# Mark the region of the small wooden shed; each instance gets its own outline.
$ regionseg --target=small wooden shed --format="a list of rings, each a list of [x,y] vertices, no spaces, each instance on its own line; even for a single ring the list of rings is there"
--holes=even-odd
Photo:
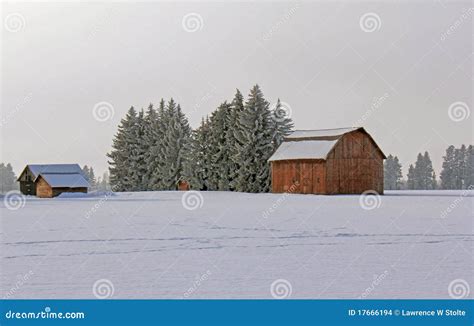
[[[283,142],[269,160],[271,165],[272,192],[277,193],[287,192],[309,194],[360,194],[368,190],[373,190],[383,195],[383,161],[386,157],[374,140],[362,127],[318,130],[297,130],[285,138]]]
[[[29,164],[24,169],[17,180],[20,184],[20,191],[26,195],[33,195],[42,198],[49,198],[57,196],[64,192],[78,192],[87,193],[88,189],[90,186],[84,175],[82,170],[78,164]]]

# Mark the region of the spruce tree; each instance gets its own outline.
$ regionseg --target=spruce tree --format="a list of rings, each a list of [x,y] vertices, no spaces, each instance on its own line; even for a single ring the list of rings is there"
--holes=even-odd
[[[203,118],[199,127],[192,132],[192,136],[186,149],[187,155],[185,161],[184,160],[183,175],[184,179],[189,183],[191,189],[200,190],[209,190],[209,183],[210,167],[211,163],[208,161],[209,143],[209,137],[210,131],[208,118]]]
[[[467,153],[466,146],[463,144],[459,149],[455,149],[455,153],[454,155],[455,159],[454,172],[455,185],[455,189],[466,189],[467,178],[466,163],[466,159]]]
[[[416,175],[414,166],[411,164],[410,164],[407,176],[407,187],[409,190],[413,190],[416,189]]]
[[[273,151],[272,141],[273,139],[270,117],[269,103],[265,99],[258,85],[255,85],[251,90],[248,99],[245,104],[244,109],[240,115],[239,120],[239,151],[237,155],[239,166],[238,173],[235,184],[236,191],[251,192],[265,192],[269,190],[270,181],[269,166],[268,159],[271,155]]]
[[[113,191],[131,191],[134,187],[133,179],[131,171],[132,164],[131,163],[131,158],[133,154],[133,144],[135,136],[134,131],[134,125],[136,124],[137,116],[136,110],[132,107],[128,111],[125,117],[121,121],[114,139],[113,138],[112,151],[106,155],[110,158],[109,162],[110,182]]]
[[[474,185],[474,152],[473,145],[469,145],[467,149],[466,160],[466,172],[467,170],[466,177],[466,189],[473,189]]]
[[[156,115],[156,121],[150,125],[147,134],[148,141],[150,145],[148,156],[146,160],[148,168],[147,175],[148,183],[147,190],[159,190],[166,189],[162,181],[164,161],[164,150],[163,152],[165,130],[169,122],[168,113],[166,107],[165,101],[161,99]],[[149,119],[153,121],[153,118]]]
[[[238,173],[240,169],[239,159],[241,158],[239,154],[244,144],[240,142],[244,138],[242,134],[244,129],[240,123],[240,117],[244,109],[244,100],[241,92],[237,89],[234,97],[231,103],[230,111],[228,117],[228,123],[229,127],[227,131],[227,142],[230,154],[230,164],[229,168],[230,172],[230,183],[229,187],[231,191],[236,189],[236,185]]]
[[[396,190],[400,189],[402,174],[401,170],[402,166],[399,162],[398,157],[394,157],[390,153],[384,163],[384,188],[388,190]]]
[[[231,178],[231,174],[230,170],[231,166],[231,151],[228,143],[229,125],[228,116],[231,110],[231,105],[224,101],[211,115],[210,120],[209,149],[208,152],[210,164],[210,172],[208,180],[208,186],[210,190],[217,190],[226,191],[230,189]]]
[[[440,174],[441,184],[442,189],[456,189],[455,174],[455,147],[452,145],[446,149],[446,153],[443,159],[442,170]]]
[[[5,163],[0,163],[0,191],[1,193],[5,193],[9,191],[18,189],[18,186],[16,180],[17,179],[14,172],[11,164],[10,163],[4,164]]]
[[[287,116],[287,112],[283,108],[280,99],[278,99],[274,109],[271,113],[272,132],[273,132],[272,139],[273,149],[276,150],[280,145],[283,141],[284,137],[288,136],[291,132],[294,126],[294,124],[291,117]]]

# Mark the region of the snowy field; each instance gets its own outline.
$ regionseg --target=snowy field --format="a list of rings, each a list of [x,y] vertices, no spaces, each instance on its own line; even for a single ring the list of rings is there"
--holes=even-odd
[[[1,297],[12,298],[268,298],[276,297],[299,298],[449,298],[457,283],[467,293],[466,283],[474,288],[473,271],[473,193],[454,191],[408,192],[396,191],[380,197],[292,195],[201,192],[202,198],[191,192],[157,192],[123,193],[106,197],[97,195],[78,198],[63,198],[47,199],[27,198],[23,205],[7,208],[4,200],[0,201],[1,219]],[[189,196],[183,205],[183,195]]]

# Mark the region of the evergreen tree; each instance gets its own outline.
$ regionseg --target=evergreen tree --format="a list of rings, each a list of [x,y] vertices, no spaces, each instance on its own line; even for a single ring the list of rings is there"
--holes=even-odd
[[[270,118],[269,104],[265,99],[258,85],[255,85],[251,90],[242,112],[239,117],[239,141],[237,158],[239,166],[238,174],[235,183],[235,187],[237,191],[252,192],[265,192],[269,190],[270,179],[268,159],[271,155],[273,151],[272,141],[273,137]]]
[[[287,113],[282,106],[280,99],[278,99],[275,107],[271,115],[272,130],[273,134],[272,137],[273,149],[276,150],[280,145],[283,141],[284,137],[290,134],[294,126],[292,119],[287,115]]]
[[[407,176],[407,189],[412,190],[416,189],[416,182],[415,169],[413,165],[411,164],[410,164]]]
[[[231,177],[230,167],[231,165],[231,151],[228,144],[229,128],[230,130],[228,118],[231,107],[227,102],[223,102],[211,115],[210,120],[209,147],[208,152],[210,164],[210,171],[208,181],[209,190],[217,190],[226,191],[230,189]]]
[[[384,163],[384,188],[388,190],[396,190],[400,189],[402,176],[401,165],[397,156],[393,157],[390,153]]]
[[[474,152],[473,145],[469,145],[467,149],[466,162],[466,172],[467,170],[466,177],[466,189],[473,189],[474,185]]]
[[[442,170],[440,174],[441,184],[442,189],[456,189],[455,174],[455,147],[452,145],[446,149],[446,154],[443,158]]]
[[[163,149],[164,143],[164,138],[166,127],[169,123],[169,118],[165,102],[162,98],[156,115],[156,119],[155,123],[152,123],[149,129],[148,134],[150,145],[149,157],[146,159],[148,167],[148,190],[159,190],[166,189],[162,181],[164,161],[164,153]]]
[[[432,189],[436,189],[436,177],[433,169],[431,160],[429,155],[426,150],[423,156],[420,152],[418,155],[414,170],[414,189],[428,190]]]
[[[183,174],[184,179],[187,180],[190,185],[191,189],[202,190],[209,190],[209,180],[211,162],[209,160],[209,139],[210,135],[209,120],[207,117],[202,119],[201,124],[196,130],[192,132],[192,136],[186,149],[187,155],[184,163]]]
[[[133,190],[135,185],[132,173],[132,165],[131,158],[133,154],[135,137],[136,135],[134,128],[137,118],[137,113],[133,106],[128,111],[125,118],[121,120],[119,127],[112,144],[112,151],[106,155],[110,158],[109,164],[110,178],[110,183],[114,191],[129,191]]]
[[[182,112],[180,106],[175,103],[172,98],[168,103],[165,113],[164,119],[166,124],[166,127],[163,138],[163,143],[161,147],[161,151],[163,162],[161,173],[160,188],[166,190],[175,190],[178,182],[183,176],[183,165],[186,155],[185,151],[188,146],[191,134],[191,129],[186,118]]]
[[[454,156],[455,163],[454,166],[454,177],[455,189],[466,189],[467,177],[466,165],[467,159],[466,160],[467,153],[466,146],[463,144],[459,149],[455,149]]]
[[[229,123],[229,127],[227,131],[227,142],[229,151],[230,165],[229,167],[230,171],[230,183],[229,188],[234,191],[236,187],[237,178],[240,168],[239,159],[239,155],[240,151],[244,144],[240,142],[244,138],[242,133],[244,129],[240,123],[240,117],[244,109],[244,100],[241,92],[237,89],[234,97],[231,104],[230,111],[228,117]]]
[[[0,163],[0,191],[1,193],[5,193],[12,190],[17,190],[18,188],[17,182],[17,178],[10,163],[4,164],[5,163]]]

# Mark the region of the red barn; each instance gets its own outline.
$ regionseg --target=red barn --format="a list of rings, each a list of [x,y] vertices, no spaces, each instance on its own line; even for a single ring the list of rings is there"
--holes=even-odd
[[[383,161],[386,157],[374,140],[363,128],[358,128],[347,128],[316,130],[298,130],[286,137],[283,142],[269,160],[271,164],[272,192],[277,193],[286,192],[308,194],[359,194],[370,189],[383,194]]]

